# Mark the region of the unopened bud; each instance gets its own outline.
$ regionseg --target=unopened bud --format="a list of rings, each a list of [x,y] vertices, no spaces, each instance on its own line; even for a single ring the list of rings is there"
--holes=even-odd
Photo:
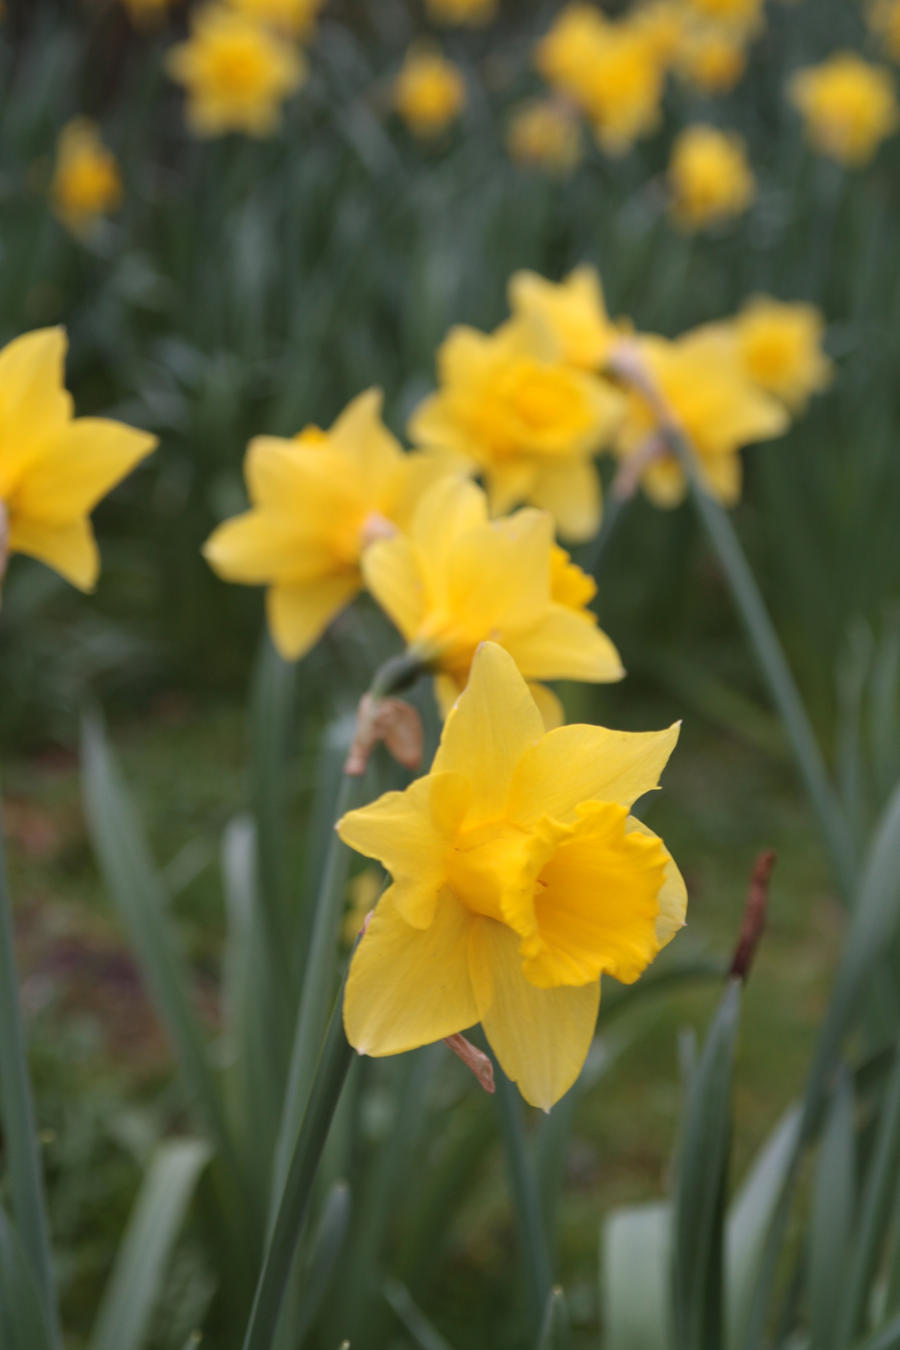
[[[393,698],[378,699],[367,693],[360,702],[355,733],[345,766],[345,774],[360,777],[365,771],[370,756],[378,742],[383,742],[391,755],[404,767],[414,771],[420,767],[424,748],[424,736],[420,717],[416,709],[404,701]]]

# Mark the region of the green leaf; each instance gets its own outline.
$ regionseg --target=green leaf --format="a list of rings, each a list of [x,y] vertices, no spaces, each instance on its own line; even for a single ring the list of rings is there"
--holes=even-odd
[[[769,1136],[730,1207],[727,1225],[726,1270],[726,1310],[729,1346],[736,1347],[742,1330],[745,1326],[767,1234],[795,1152],[799,1136],[800,1110],[795,1106],[787,1112]]]
[[[210,1155],[207,1144],[194,1140],[172,1140],[161,1145],[151,1163],[142,1185],[105,1291],[90,1343],[90,1350],[139,1350],[145,1343],[153,1311],[163,1291],[168,1263],[196,1182]]]
[[[50,1322],[30,1265],[21,1243],[4,1210],[0,1206],[0,1343],[4,1350],[54,1350],[57,1344],[54,1328]]]
[[[858,1350],[900,1350],[900,1314],[891,1320],[883,1329],[859,1345]]]
[[[406,1287],[397,1279],[387,1279],[384,1285],[384,1297],[399,1320],[420,1350],[453,1350],[448,1342],[431,1324],[414,1302]]]
[[[813,1344],[825,1350],[838,1346],[838,1315],[848,1256],[855,1194],[854,1103],[852,1083],[848,1074],[842,1071],[827,1118],[814,1180],[812,1210],[809,1234],[809,1284],[810,1324]]]
[[[539,1334],[535,1346],[535,1350],[566,1350],[570,1342],[570,1325],[564,1290],[559,1286],[555,1286],[550,1293]]]
[[[603,1350],[667,1350],[671,1342],[670,1303],[670,1276],[672,1237],[671,1212],[669,1204],[655,1203],[613,1211],[604,1225],[602,1248],[602,1310],[604,1331]]]
[[[190,1000],[189,973],[174,941],[168,922],[166,893],[139,828],[131,797],[107,746],[102,724],[98,716],[90,715],[83,720],[82,741],[83,792],[88,828],[106,884],[124,924],[156,1009],[173,1044],[187,1097],[198,1109],[234,1179],[239,1177],[239,1168],[224,1113],[223,1102],[207,1056],[205,1040]]]
[[[730,980],[714,1018],[698,1064],[690,1082],[682,1140],[677,1163],[673,1217],[673,1313],[675,1341],[680,1350],[721,1350],[723,1331],[724,1206],[731,1133],[731,1091],[735,1045],[739,1021],[741,988],[739,980]]]
[[[327,1198],[321,1218],[311,1244],[309,1260],[303,1276],[304,1296],[295,1340],[300,1344],[313,1323],[329,1290],[333,1276],[346,1241],[350,1223],[352,1206],[350,1189],[345,1181],[336,1181]]]

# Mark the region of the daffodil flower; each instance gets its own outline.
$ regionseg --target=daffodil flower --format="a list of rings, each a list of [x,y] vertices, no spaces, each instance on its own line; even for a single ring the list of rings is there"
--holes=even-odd
[[[789,97],[804,119],[808,138],[815,149],[848,167],[861,167],[872,159],[883,140],[895,131],[900,123],[900,111],[894,78],[887,69],[867,62],[850,50],[835,53],[820,65],[802,68],[794,73],[788,85]]]
[[[394,879],[376,907],[351,963],[343,1008],[348,1041],[361,1053],[378,1057],[399,1053],[455,1035],[480,1022],[497,1060],[528,1102],[547,1110],[575,1083],[593,1037],[603,974],[632,983],[683,924],[687,896],[678,870],[660,839],[628,813],[636,799],[654,788],[678,737],[678,727],[641,735],[576,724],[545,733],[541,716],[511,655],[492,642],[483,644],[475,657],[469,684],[448,718],[431,771],[404,791],[388,793],[366,808],[348,813],[337,825],[341,838],[356,850],[381,862]]]
[[[699,331],[718,334],[719,338],[734,345],[743,369],[751,383],[779,400],[793,413],[801,412],[812,395],[827,387],[832,377],[833,367],[823,348],[825,325],[821,312],[814,306],[806,303],[778,301],[765,296],[757,296],[750,299],[733,320],[707,326]]]
[[[0,350],[0,535],[6,535],[0,555],[0,575],[7,554],[22,553],[42,561],[83,591],[92,589],[99,573],[99,557],[89,517],[96,504],[156,446],[156,437],[111,420],[93,417],[74,418],[72,397],[64,387],[65,332],[59,327],[22,335]]]
[[[261,436],[250,442],[244,468],[253,509],[220,525],[207,542],[203,555],[223,579],[243,584],[267,586],[267,617],[273,640],[285,659],[297,659],[312,646],[330,622],[362,589],[361,559],[366,546],[405,524],[422,489],[443,471],[437,461],[425,455],[405,453],[380,420],[381,392],[372,390],[355,398],[327,433],[312,426],[291,439]]]
[[[375,543],[364,555],[363,571],[368,588],[425,666],[436,671],[438,700],[446,710],[466,684],[473,657],[480,643],[489,639],[505,647],[528,680],[576,679],[600,682],[619,680],[624,673],[617,651],[586,606],[596,593],[594,583],[553,541],[553,521],[547,513],[525,508],[506,518],[489,520],[485,492],[464,478],[454,477],[438,482],[424,494],[412,518],[408,533]],[[538,694],[550,720],[560,720],[558,709],[549,704],[546,689]]]
[[[595,268],[589,265],[576,267],[561,283],[554,283],[533,272],[520,270],[511,277],[508,288],[511,313],[514,319],[522,319],[545,326],[558,344],[562,358],[568,364],[587,371],[597,372],[603,367],[611,349],[620,336],[619,328],[608,318],[600,277]]]

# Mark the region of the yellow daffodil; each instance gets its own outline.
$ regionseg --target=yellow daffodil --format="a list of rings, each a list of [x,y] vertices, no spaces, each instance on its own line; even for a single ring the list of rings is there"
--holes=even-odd
[[[443,57],[438,51],[423,47],[414,47],[409,50],[393,85],[393,106],[414,133],[423,137],[436,135],[446,128],[459,114],[465,103],[465,85],[458,67]]]
[[[567,365],[548,331],[514,320],[489,335],[464,326],[453,329],[438,351],[439,390],[420,405],[410,421],[410,433],[416,444],[455,456],[484,474],[493,512],[502,514],[518,503],[527,502],[551,512],[563,536],[583,540],[594,534],[600,519],[600,486],[592,455],[609,441],[621,413],[621,397],[605,381]]]
[[[687,0],[688,7],[695,15],[740,29],[746,32],[758,29],[762,25],[764,17],[764,0]]]
[[[324,0],[228,0],[229,7],[252,20],[269,26],[293,37],[303,39],[309,36]]]
[[[233,130],[260,137],[272,134],[279,126],[283,101],[304,81],[306,63],[293,46],[265,25],[222,3],[199,10],[193,18],[190,40],[175,46],[168,54],[167,67],[171,77],[186,88],[188,96],[188,121],[199,136],[216,136]]]
[[[552,85],[576,103],[590,120],[601,148],[612,154],[622,154],[641,136],[653,130],[659,119],[665,71],[654,36],[638,24],[610,23],[593,7],[576,3],[565,7],[536,49],[537,68]]]
[[[671,342],[659,337],[644,337],[637,342],[638,355],[669,411],[695,453],[699,471],[707,490],[725,505],[733,505],[739,498],[741,486],[740,447],[778,436],[786,430],[790,419],[784,407],[749,380],[733,341],[717,329],[700,329]],[[685,495],[686,485],[681,465],[659,439],[657,414],[637,389],[630,396],[628,412],[614,449],[626,461],[633,458],[646,492],[657,506],[676,506]]]
[[[476,647],[488,637],[507,649],[528,680],[574,679],[601,682],[618,680],[624,673],[618,654],[587,607],[595,592],[594,582],[553,541],[553,521],[547,513],[525,508],[506,518],[489,520],[485,493],[472,482],[454,476],[432,486],[421,499],[407,533],[375,543],[366,551],[362,566],[368,588],[399,629],[411,650],[438,675],[437,694],[445,710],[465,685]]]
[[[900,113],[893,78],[887,70],[868,63],[851,51],[836,54],[818,66],[805,68],[795,73],[789,84],[790,98],[803,116],[810,141],[817,150],[850,167],[862,166],[872,158],[882,141],[897,128]]]
[[[687,16],[682,0],[649,0],[632,11],[631,24],[644,34],[650,42],[654,53],[663,66],[668,66],[676,57],[681,45]]]
[[[801,411],[813,394],[826,388],[832,378],[832,364],[822,349],[825,326],[821,312],[813,305],[802,303],[783,303],[767,297],[756,297],[747,303],[734,322],[733,327],[739,353],[747,375],[756,386],[778,398],[793,412]]]
[[[900,0],[873,0],[868,9],[868,19],[873,32],[881,39],[890,58],[896,62],[900,61]]]
[[[694,230],[722,222],[743,212],[755,196],[755,180],[746,158],[743,142],[738,136],[705,124],[695,124],[683,130],[676,139],[669,164],[668,179],[672,197],[672,210],[675,220],[685,229]]]
[[[96,504],[142,459],[156,447],[156,437],[114,421],[95,417],[74,418],[72,400],[64,385],[66,338],[62,328],[38,330],[13,340],[0,351],[0,536],[4,536],[0,569],[7,553],[22,553],[42,561],[81,590],[92,589],[99,573],[99,557],[89,518]]]
[[[678,72],[686,81],[701,92],[710,95],[724,94],[734,88],[742,77],[746,68],[746,55],[741,34],[727,27],[702,25],[686,31],[677,59]]]
[[[523,105],[514,110],[507,127],[507,147],[511,158],[517,163],[542,169],[552,174],[566,174],[576,167],[582,156],[582,136],[577,118],[565,103],[552,99],[537,99]]]
[[[427,10],[431,18],[440,23],[456,25],[481,25],[489,22],[495,17],[497,9],[497,0],[426,0]]]
[[[403,792],[393,792],[341,819],[337,831],[352,848],[383,863],[392,876],[352,960],[344,999],[344,1023],[349,1042],[361,1053],[374,1056],[398,1054],[458,1033],[480,1022],[500,1064],[528,1102],[547,1111],[576,1081],[593,1037],[603,974],[632,983],[685,922],[686,894],[681,877],[662,841],[628,813],[636,799],[654,788],[677,739],[678,726],[656,733],[635,734],[574,725],[545,733],[540,714],[510,654],[486,642],[475,656],[470,682],[447,720],[431,772]]]
[[[60,134],[51,188],[53,207],[61,220],[74,234],[86,235],[100,221],[120,205],[122,197],[122,184],[115,156],[103,145],[96,125],[85,117],[69,121]]]
[[[267,618],[274,642],[285,659],[297,659],[311,647],[331,621],[362,589],[361,558],[366,545],[405,524],[422,489],[440,472],[435,461],[423,455],[407,455],[380,420],[381,394],[373,389],[355,399],[327,433],[313,427],[288,440],[264,435],[250,442],[244,466],[252,509],[216,528],[204,548],[204,556],[219,575],[232,583],[267,586]]]
[[[509,284],[509,302],[513,317],[545,326],[558,345],[561,357],[566,363],[587,371],[597,371],[604,365],[611,348],[620,334],[607,315],[601,280],[595,268],[589,265],[582,265],[573,270],[565,280],[557,284],[529,271],[514,273]]]

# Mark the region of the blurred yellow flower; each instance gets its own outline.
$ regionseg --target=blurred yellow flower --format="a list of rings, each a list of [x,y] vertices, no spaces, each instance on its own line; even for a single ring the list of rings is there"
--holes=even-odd
[[[789,96],[804,118],[808,137],[816,149],[847,166],[856,167],[864,164],[872,158],[880,144],[898,126],[898,105],[893,78],[887,70],[870,64],[850,51],[836,54],[818,66],[805,68],[795,73],[789,83]]]
[[[54,209],[63,223],[76,234],[83,235],[121,204],[122,185],[116,159],[104,145],[93,122],[85,118],[75,118],[65,125],[59,136],[51,192]]]
[[[603,974],[632,983],[684,924],[687,897],[681,876],[662,841],[628,812],[636,799],[654,788],[677,740],[678,728],[640,734],[576,725],[545,733],[540,714],[512,658],[501,647],[485,642],[474,659],[470,682],[447,720],[431,772],[402,792],[392,792],[341,819],[337,831],[352,848],[380,860],[392,876],[352,960],[344,999],[344,1023],[349,1042],[361,1053],[378,1057],[404,1052],[481,1024],[497,1060],[528,1102],[547,1111],[576,1080],[593,1038]]]
[[[0,350],[0,407],[3,411],[0,438],[0,537],[6,536],[1,553],[24,553],[43,562],[81,590],[91,590],[99,574],[99,557],[89,517],[96,504],[156,446],[156,437],[111,420],[93,417],[74,418],[73,401],[64,384],[66,337],[61,327],[35,331],[12,341]]]
[[[227,0],[230,7],[237,12],[254,21],[265,24],[297,38],[306,38],[311,31],[324,0]]]
[[[564,174],[571,171],[582,158],[582,142],[580,126],[576,118],[566,105],[554,99],[538,99],[520,106],[512,113],[507,130],[507,147],[511,158],[522,165],[533,166],[555,174]]]
[[[460,114],[465,102],[465,85],[458,67],[443,57],[439,52],[423,47],[414,47],[409,50],[393,85],[393,106],[415,134],[425,137],[438,134]]]
[[[624,673],[617,651],[586,606],[596,593],[593,582],[553,541],[553,520],[547,513],[525,508],[508,517],[489,520],[485,492],[465,478],[452,477],[434,485],[422,498],[407,533],[375,543],[365,552],[363,570],[367,587],[398,628],[409,646],[438,677],[436,693],[445,711],[465,686],[475,650],[487,638],[505,647],[528,680],[570,679],[603,682],[619,680]]]
[[[652,49],[659,61],[667,67],[676,57],[682,42],[687,16],[683,0],[649,0],[632,11],[631,24],[650,41]]]
[[[679,427],[697,456],[698,468],[706,489],[725,505],[734,505],[741,493],[740,447],[781,435],[790,423],[785,407],[750,381],[734,343],[717,327],[708,327],[691,332],[674,341],[654,336],[637,340],[637,354],[662,398],[674,423]],[[660,439],[657,413],[637,389],[630,394],[628,412],[614,448],[623,461],[632,460],[647,494],[656,505],[667,507],[678,505],[686,493],[686,482],[680,463]]]
[[[121,0],[133,21],[140,26],[156,23],[163,17],[174,2],[174,0]]]
[[[522,319],[545,327],[558,345],[561,359],[569,365],[595,372],[602,368],[613,344],[619,337],[619,331],[607,315],[601,280],[595,267],[581,264],[563,282],[554,283],[533,272],[520,270],[511,277],[508,288],[510,308],[514,319]]]
[[[764,20],[764,0],[687,0],[688,8],[701,17],[730,25],[742,29],[746,32],[759,28]]]
[[[742,139],[733,133],[723,132],[710,125],[695,124],[684,129],[676,138],[668,170],[668,179],[672,197],[672,211],[675,219],[682,227],[691,230],[718,223],[740,214],[747,208],[755,194],[755,180],[746,158]]]
[[[488,334],[463,326],[452,329],[437,353],[440,388],[417,408],[409,424],[410,435],[417,444],[455,456],[484,474],[493,513],[503,513],[524,500],[552,513],[562,534],[571,539],[588,539],[597,529],[600,517],[600,486],[592,455],[608,442],[621,415],[621,396],[601,379],[566,365],[550,334],[522,321],[513,321]]]
[[[478,25],[486,23],[493,19],[496,14],[498,0],[426,0],[427,9],[430,16],[439,23],[450,24]]]
[[[900,0],[873,0],[868,9],[868,20],[873,31],[883,42],[889,56],[895,61],[900,61]]]
[[[576,3],[565,7],[536,49],[536,63],[541,73],[560,92],[573,100],[591,122],[596,138],[603,149],[612,154],[622,154],[641,136],[651,132],[658,122],[666,68],[660,57],[658,40],[639,24],[610,23],[593,7]]]
[[[778,398],[794,413],[803,409],[811,395],[826,388],[832,377],[832,364],[822,349],[825,326],[821,312],[813,305],[802,303],[784,303],[761,295],[750,300],[736,318],[733,326],[741,359],[747,374],[755,385]]]
[[[441,472],[437,462],[423,455],[407,455],[381,422],[381,393],[372,389],[353,400],[328,433],[312,426],[291,439],[261,436],[250,442],[244,466],[252,509],[218,527],[204,546],[204,557],[223,579],[243,584],[267,586],[267,613],[269,628],[277,648],[286,659],[297,659],[312,647],[326,627],[362,588],[361,557],[368,544],[405,524],[422,489]]]
[[[233,130],[256,136],[268,136],[279,128],[282,102],[299,87],[305,76],[305,63],[300,53],[270,29],[221,3],[200,10],[193,16],[191,38],[169,50],[166,66],[171,77],[185,87],[188,95],[188,121],[197,135],[214,136]]]
[[[678,54],[677,67],[682,77],[702,93],[713,95],[727,93],[737,85],[746,68],[746,54],[741,36],[734,29],[706,25],[688,29]]]

